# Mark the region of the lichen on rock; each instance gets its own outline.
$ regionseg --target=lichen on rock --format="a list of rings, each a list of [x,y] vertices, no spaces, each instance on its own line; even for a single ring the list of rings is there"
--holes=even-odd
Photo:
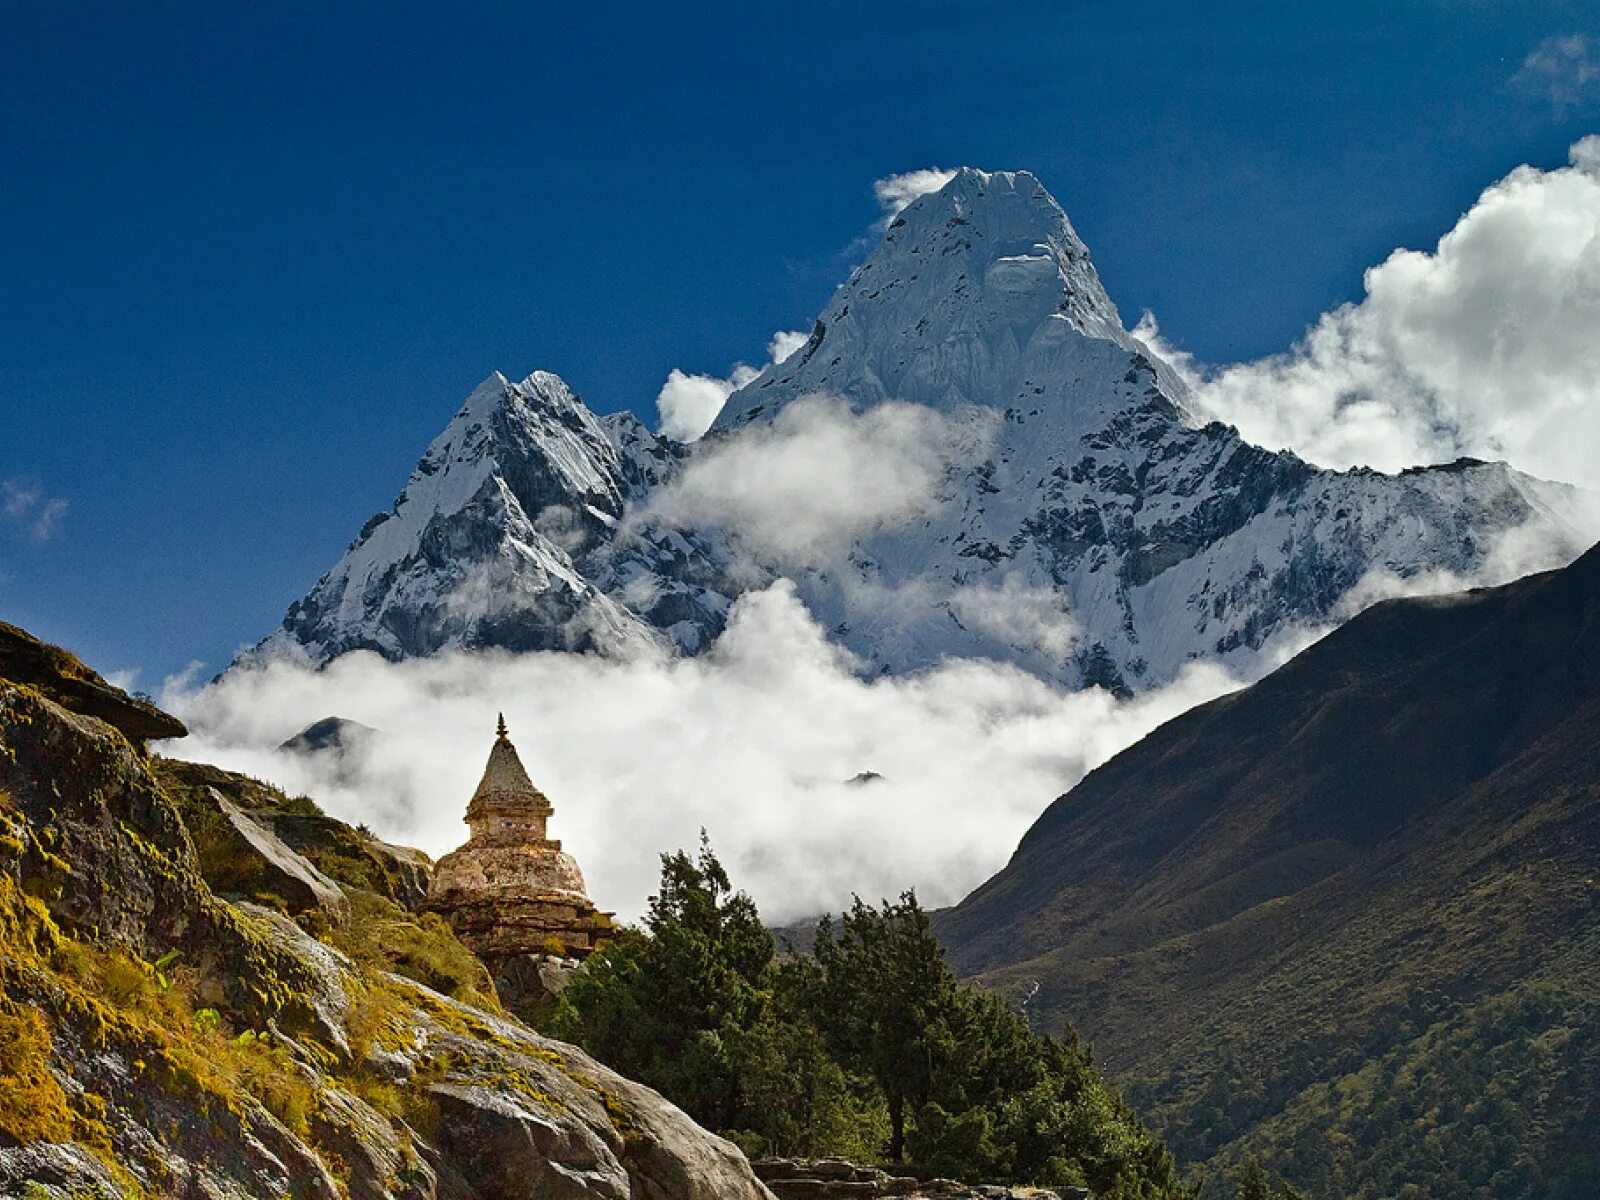
[[[513,1196],[761,1200],[769,1196],[736,1148],[695,1125],[661,1097],[497,1012],[446,996],[386,968],[411,969],[493,1007],[492,984],[438,917],[410,913],[390,894],[360,886],[366,869],[337,877],[280,837],[260,812],[339,823],[257,790],[267,786],[208,768],[199,809],[194,791],[163,786],[171,772],[101,716],[63,706],[79,694],[0,677],[0,1198],[192,1196],[218,1200],[289,1196],[328,1200],[489,1200]],[[209,887],[221,851],[253,857],[251,898],[228,901]],[[207,810],[245,842],[197,840],[186,821]],[[362,835],[341,825],[338,838],[319,836],[315,846],[360,847]],[[360,938],[351,927],[365,919],[382,926]]]

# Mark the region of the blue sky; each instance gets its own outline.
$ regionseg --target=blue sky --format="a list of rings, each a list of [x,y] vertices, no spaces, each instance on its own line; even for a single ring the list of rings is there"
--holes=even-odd
[[[490,371],[556,370],[602,412],[631,406],[653,421],[653,399],[670,367],[723,374],[735,359],[759,360],[773,330],[805,327],[852,264],[874,217],[873,178],[933,164],[1033,169],[1066,206],[1129,323],[1150,307],[1171,339],[1213,364],[1284,349],[1320,312],[1360,294],[1361,272],[1399,245],[1431,246],[1484,187],[1521,162],[1559,166],[1575,138],[1600,129],[1600,87],[1558,95],[1510,82],[1527,55],[1552,35],[1600,35],[1595,5],[1501,0],[1318,4],[920,3],[865,4],[13,5],[0,12],[0,472],[0,616],[76,648],[103,670],[139,668],[145,687],[196,658],[216,667],[273,627],[374,511],[386,507],[465,393]]]

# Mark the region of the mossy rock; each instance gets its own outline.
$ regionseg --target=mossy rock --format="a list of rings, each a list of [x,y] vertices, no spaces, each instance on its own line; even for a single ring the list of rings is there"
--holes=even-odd
[[[113,686],[68,651],[35,638],[16,626],[0,621],[0,678],[29,686],[70,711],[101,720],[114,727],[132,742],[183,737],[189,732],[183,722],[150,703]]]
[[[152,759],[151,769],[193,829],[203,825],[216,808],[213,794],[222,796],[325,875],[343,886],[374,892],[415,912],[425,905],[432,862],[422,851],[392,845],[325,814],[308,797],[291,797],[269,783],[207,764],[157,757]]]

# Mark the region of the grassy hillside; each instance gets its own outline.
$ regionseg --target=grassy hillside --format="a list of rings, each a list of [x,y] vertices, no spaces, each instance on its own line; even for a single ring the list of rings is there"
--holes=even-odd
[[[1070,1019],[1184,1159],[1225,1163],[1253,1154],[1317,1196],[1591,1195],[1600,1148],[1600,1114],[1581,1081],[1594,1078],[1595,944],[1600,925],[1600,551],[1563,571],[1454,599],[1380,604],[1256,686],[1178,718],[1089,777],[1040,817],[1005,870],[942,919],[940,931],[962,969],[1010,992],[1039,989],[1029,1009],[1044,1026]]]
[[[143,743],[183,726],[19,630],[0,625],[0,1197],[34,1200],[139,1200],[147,1196],[294,1197],[309,1200],[495,1200],[524,1195],[685,1200],[767,1197],[742,1156],[649,1090],[613,1073],[574,1047],[541,1037],[499,1010],[488,973],[438,918],[406,907],[425,883],[426,857],[382,843],[255,779],[151,756]]]

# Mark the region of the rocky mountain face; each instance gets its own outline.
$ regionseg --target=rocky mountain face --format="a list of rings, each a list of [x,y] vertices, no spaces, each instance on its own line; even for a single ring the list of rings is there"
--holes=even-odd
[[[1167,682],[1192,659],[1219,660],[1245,675],[1259,673],[1274,637],[1341,617],[1341,604],[1370,573],[1478,575],[1505,534],[1524,530],[1563,562],[1584,544],[1564,514],[1571,491],[1475,460],[1391,474],[1328,471],[1245,443],[1233,428],[1196,419],[1179,376],[1125,329],[1067,215],[1031,174],[966,171],[904,210],[819,316],[809,342],[732,395],[708,438],[686,447],[653,435],[627,412],[598,419],[555,375],[487,379],[429,449],[392,511],[373,518],[342,558],[256,653],[303,653],[319,663],[356,647],[401,659],[456,646],[695,653],[711,640],[739,592],[788,575],[820,622],[874,671],[910,672],[952,655],[998,658],[1070,686],[1103,685],[1123,694]],[[909,513],[871,528],[827,556],[759,554],[740,540],[736,513],[669,522],[660,499],[716,457],[769,434],[794,405],[818,394],[842,399],[831,419],[847,423],[894,404],[925,414],[935,481]]]
[[[938,921],[939,934],[964,972],[1027,999],[1028,1012],[1047,1027],[1070,1020],[1182,1158],[1229,1164],[1254,1153],[1312,1195],[1576,1197],[1600,1188],[1600,1115],[1591,1080],[1600,1063],[1600,547],[1566,568],[1491,590],[1376,605],[1250,688],[1189,711],[1096,771],[1039,817],[1004,870]]]
[[[393,660],[424,655],[448,647],[501,647],[513,650],[640,651],[663,643],[662,629],[684,624],[676,638],[692,647],[695,627],[719,628],[728,600],[695,584],[697,574],[711,573],[687,538],[670,539],[662,546],[634,539],[617,553],[610,552],[628,507],[678,471],[683,450],[651,434],[628,413],[598,419],[555,375],[537,372],[517,384],[496,373],[478,387],[424,455],[391,511],[371,518],[339,562],[291,612],[259,653],[301,652],[321,662],[353,649],[371,649]],[[628,603],[628,583],[640,574],[659,581],[647,603]]]
[[[499,1011],[485,971],[438,920],[411,911],[426,888],[426,858],[376,841],[255,780],[150,755],[141,741],[173,730],[62,651],[12,653],[10,628],[0,676],[0,1196],[28,1200],[165,1195],[234,1200],[265,1196],[369,1200],[509,1200],[513,1197],[703,1200],[770,1197],[736,1148],[702,1129],[652,1091],[617,1075],[573,1047],[539,1036]]]

